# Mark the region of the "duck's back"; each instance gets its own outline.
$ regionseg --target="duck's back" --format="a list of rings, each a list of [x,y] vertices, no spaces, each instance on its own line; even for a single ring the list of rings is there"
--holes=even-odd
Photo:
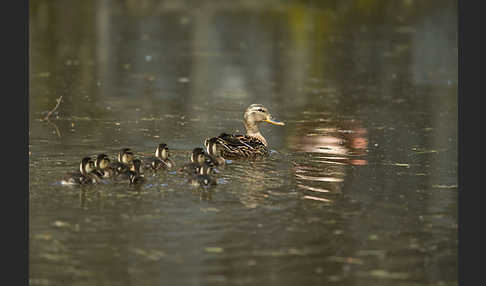
[[[226,159],[237,159],[246,158],[250,159],[255,158],[268,156],[269,152],[267,146],[260,140],[258,138],[246,135],[239,135],[223,133],[215,139],[220,147],[221,152],[221,156]]]

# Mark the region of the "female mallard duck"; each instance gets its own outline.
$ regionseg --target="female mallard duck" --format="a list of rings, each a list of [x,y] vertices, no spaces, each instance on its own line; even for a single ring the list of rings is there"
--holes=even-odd
[[[258,123],[265,122],[281,126],[286,125],[282,122],[273,120],[271,115],[263,105],[259,104],[251,104],[246,110],[244,114],[244,124],[246,131],[246,135],[238,135],[223,133],[217,137],[209,138],[205,140],[205,146],[209,153],[209,145],[211,141],[217,145],[221,157],[228,159],[240,159],[245,158],[252,159],[260,157],[264,157],[269,155],[268,145],[266,140],[262,135],[258,127]]]
[[[100,175],[96,171],[93,160],[89,157],[85,157],[81,160],[79,171],[75,172],[69,173],[62,179],[61,184],[66,185],[78,185],[95,184],[101,181]]]
[[[169,158],[169,151],[167,145],[163,143],[159,144],[155,151],[155,157],[147,158],[149,159],[144,160],[143,168],[146,169],[158,170],[159,169],[170,169],[174,167],[175,166],[174,162],[170,159]]]
[[[198,174],[189,179],[189,184],[190,184],[195,187],[204,186],[209,186],[216,185],[217,183],[215,179],[210,175],[212,172],[212,167],[206,164],[202,164],[199,168],[198,170]]]

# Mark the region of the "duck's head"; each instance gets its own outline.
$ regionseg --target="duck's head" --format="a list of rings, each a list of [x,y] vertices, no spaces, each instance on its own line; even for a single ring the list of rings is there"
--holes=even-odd
[[[96,168],[100,170],[104,170],[105,169],[109,166],[110,162],[110,161],[109,157],[105,154],[99,154],[96,159],[94,163]]]
[[[130,165],[134,157],[134,155],[130,148],[124,148],[118,153],[118,157],[117,158],[119,162]]]
[[[268,145],[265,139],[261,134],[258,127],[258,123],[265,122],[275,125],[283,126],[285,123],[278,121],[274,120],[272,116],[269,112],[267,108],[260,104],[252,104],[245,110],[244,117],[244,123],[247,135],[258,138],[262,141],[264,145]]]
[[[260,132],[258,128],[258,124],[262,122],[266,122],[275,125],[282,126],[286,124],[279,121],[274,120],[272,116],[269,112],[267,108],[260,104],[252,104],[245,110],[244,117],[244,123],[246,130],[247,135],[261,137]]]
[[[90,157],[84,157],[81,162],[80,167],[80,171],[82,175],[86,175],[92,172],[96,169],[94,162]]]
[[[197,147],[198,148],[194,148],[192,153],[190,159],[192,163],[197,163],[202,164],[205,162],[206,158],[203,148]]]
[[[159,144],[155,152],[155,157],[156,157],[162,160],[167,160],[169,156],[169,152],[167,144],[163,143],[162,143],[160,144]]]
[[[244,115],[244,119],[245,123],[250,124],[257,124],[261,122],[266,122],[275,125],[283,126],[285,123],[278,121],[274,120],[272,116],[269,112],[267,108],[260,104],[251,104],[245,111]]]

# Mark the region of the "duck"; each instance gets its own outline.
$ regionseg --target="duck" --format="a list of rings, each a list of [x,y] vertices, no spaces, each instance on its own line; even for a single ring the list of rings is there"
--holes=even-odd
[[[94,162],[96,170],[100,175],[103,178],[110,178],[114,176],[116,171],[112,168],[111,164],[111,160],[109,158],[106,154],[103,153],[98,155],[97,156]]]
[[[110,163],[109,167],[114,170],[114,174],[115,176],[121,174],[127,173],[130,169],[130,167],[134,158],[134,154],[130,148],[122,148],[117,155],[117,161],[113,162]]]
[[[217,183],[215,179],[210,175],[212,172],[212,167],[207,164],[203,164],[199,167],[198,172],[199,173],[193,176],[193,177],[188,180],[189,184],[195,187],[206,186],[212,186],[217,185]]]
[[[130,186],[131,185],[139,185],[145,182],[145,179],[140,170],[141,166],[141,161],[138,159],[134,159],[132,162],[132,164],[129,173],[129,178],[128,178]]]
[[[89,157],[84,157],[81,161],[80,166],[78,171],[73,172],[69,173],[61,180],[61,184],[66,185],[82,185],[95,184],[101,182],[100,174],[96,172],[96,169],[94,165],[94,161]]]
[[[285,126],[284,122],[274,120],[268,109],[261,104],[252,104],[244,110],[243,121],[245,127],[246,135],[222,133],[219,136],[205,139],[204,144],[206,148],[209,151],[208,147],[211,142],[216,145],[222,158],[231,160],[240,159],[253,159],[266,157],[270,154],[267,141],[266,140],[261,133],[258,126],[260,123],[264,122],[279,126]]]
[[[167,169],[171,169],[175,167],[175,163],[169,158],[169,152],[167,144],[163,143],[160,143],[157,147],[155,151],[155,157],[152,157],[144,160],[143,165],[143,169],[152,170]]]
[[[211,161],[210,160],[209,156],[205,153],[203,148],[199,147],[197,147],[193,149],[193,150],[190,157],[190,162],[179,169],[179,172],[184,172],[190,175],[198,174],[199,172],[199,168],[200,168],[202,164],[206,164]]]

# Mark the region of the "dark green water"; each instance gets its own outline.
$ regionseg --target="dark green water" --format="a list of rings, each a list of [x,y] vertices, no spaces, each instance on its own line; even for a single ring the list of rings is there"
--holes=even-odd
[[[263,4],[257,1],[30,1],[30,113],[29,280],[31,285],[427,285],[457,285],[457,195],[457,2],[447,1],[270,1]],[[273,152],[268,159],[256,162],[234,162],[217,170],[218,186],[205,190],[193,189],[182,175],[172,172],[147,177],[147,183],[137,189],[124,184],[75,187],[58,185],[65,172],[76,169],[81,158],[103,152],[113,156],[122,147],[132,148],[139,156],[153,152],[160,141],[168,144],[177,165],[187,163],[191,149],[202,145],[203,140],[223,132],[243,132],[242,117],[244,109],[252,103],[262,103],[287,126],[260,126]],[[62,102],[47,122],[41,120],[62,95]]]

